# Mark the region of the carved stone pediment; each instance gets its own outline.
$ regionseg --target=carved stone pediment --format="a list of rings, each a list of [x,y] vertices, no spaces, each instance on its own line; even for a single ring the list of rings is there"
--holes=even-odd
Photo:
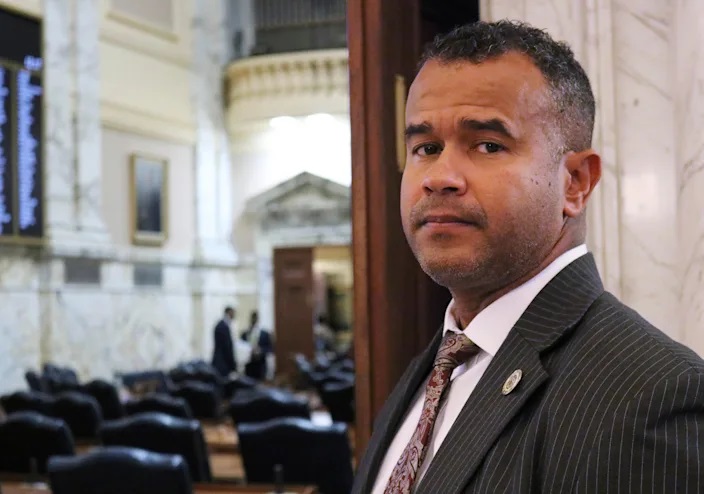
[[[337,226],[350,223],[350,188],[316,175],[304,172],[250,199],[245,206],[248,214],[256,216],[262,229],[267,230],[282,228]]]

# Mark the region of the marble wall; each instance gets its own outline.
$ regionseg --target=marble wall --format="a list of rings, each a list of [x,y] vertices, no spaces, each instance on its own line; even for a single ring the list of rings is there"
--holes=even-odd
[[[679,245],[679,275],[682,282],[680,305],[680,314],[685,342],[697,350],[700,354],[704,354],[704,193],[704,105],[704,8],[704,4],[696,0],[675,0],[674,5],[674,20],[671,39],[671,49],[675,54],[674,61],[675,133],[675,157],[677,165],[677,221]]]
[[[704,79],[704,56],[701,52],[704,5],[696,0],[586,0],[482,0],[482,17],[488,20],[506,18],[522,20],[549,31],[554,37],[568,42],[589,74],[597,100],[597,116],[594,144],[604,158],[604,175],[590,203],[589,220],[589,243],[596,256],[607,288],[668,334],[704,355],[704,281],[704,204],[701,199],[704,187],[702,131],[704,127],[704,97],[701,86]]]

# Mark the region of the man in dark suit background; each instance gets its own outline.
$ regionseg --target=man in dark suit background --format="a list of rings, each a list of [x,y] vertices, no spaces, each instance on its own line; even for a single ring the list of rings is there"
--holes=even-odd
[[[502,21],[463,26],[430,44],[409,93],[406,115],[407,159],[401,186],[401,214],[405,235],[423,270],[452,293],[443,326],[424,353],[413,360],[376,419],[373,436],[357,470],[353,493],[453,494],[458,493],[703,493],[704,481],[704,363],[696,354],[676,343],[604,290],[594,261],[585,244],[587,200],[601,176],[601,159],[591,147],[595,104],[589,80],[568,46],[525,24]]]
[[[251,349],[250,361],[245,365],[245,373],[250,377],[260,380],[266,379],[268,371],[267,358],[273,351],[273,342],[270,333],[259,325],[258,311],[252,311],[250,318],[250,326],[242,333],[241,338],[244,341],[249,342]]]
[[[231,326],[235,316],[235,310],[231,307],[225,307],[223,318],[216,325],[214,331],[214,347],[213,351],[212,364],[222,376],[227,377],[231,372],[235,372],[237,369],[231,332]]]

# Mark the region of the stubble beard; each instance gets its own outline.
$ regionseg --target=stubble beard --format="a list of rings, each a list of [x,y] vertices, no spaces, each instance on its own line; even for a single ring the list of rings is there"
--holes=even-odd
[[[423,251],[415,245],[411,247],[414,254],[424,272],[438,284],[447,288],[451,291],[460,290],[476,290],[481,291],[498,289],[510,284],[540,264],[548,249],[537,235],[519,235],[509,239],[501,239],[489,245],[479,246],[469,246],[464,250],[460,247],[447,249],[437,246],[427,251]]]

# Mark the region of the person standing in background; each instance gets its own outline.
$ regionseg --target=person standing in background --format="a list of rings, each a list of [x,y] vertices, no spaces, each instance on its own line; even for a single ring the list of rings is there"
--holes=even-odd
[[[231,326],[235,316],[235,310],[229,306],[225,308],[223,317],[216,325],[214,331],[214,344],[212,364],[223,377],[227,377],[232,372],[236,372],[237,368],[231,331]]]
[[[267,356],[273,352],[273,344],[271,336],[268,331],[264,330],[259,324],[258,311],[252,311],[250,318],[250,327],[242,333],[241,339],[249,343],[251,347],[251,355],[250,360],[245,367],[245,374],[253,378],[261,380],[267,376]]]

